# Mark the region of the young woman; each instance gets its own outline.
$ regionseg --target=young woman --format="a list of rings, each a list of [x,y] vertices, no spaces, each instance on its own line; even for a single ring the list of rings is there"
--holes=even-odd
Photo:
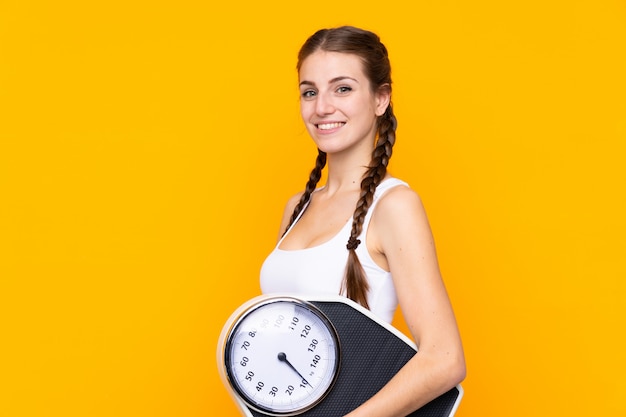
[[[417,354],[373,397],[349,414],[350,417],[405,416],[460,383],[465,378],[465,364],[461,341],[452,308],[440,274],[432,235],[420,197],[404,182],[391,176],[386,170],[396,137],[396,122],[391,103],[391,71],[387,51],[376,34],[353,26],[319,30],[307,40],[299,52],[298,63],[301,114],[306,127],[318,150],[316,163],[304,190],[287,203],[277,246],[264,262],[261,272],[261,288],[264,293],[342,294],[370,309],[373,313],[390,323],[398,304],[419,350]],[[323,167],[328,169],[326,185],[318,187]]]

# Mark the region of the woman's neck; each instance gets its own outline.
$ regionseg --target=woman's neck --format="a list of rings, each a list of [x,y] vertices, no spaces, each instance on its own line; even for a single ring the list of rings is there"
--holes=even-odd
[[[352,149],[348,152],[336,153],[327,155],[327,174],[326,189],[330,194],[337,192],[360,190],[360,185],[371,161],[371,155],[372,149],[364,146]]]
[[[329,194],[359,191],[361,187],[361,182],[367,170],[367,164],[358,165],[352,164],[351,165],[335,164],[330,163],[327,165],[328,173],[325,187],[325,191]]]

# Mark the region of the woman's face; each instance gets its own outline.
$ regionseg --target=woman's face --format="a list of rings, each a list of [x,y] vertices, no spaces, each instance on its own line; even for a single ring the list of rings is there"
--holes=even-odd
[[[360,58],[353,54],[321,51],[320,50],[307,57],[300,66],[299,79],[301,115],[309,133],[319,149],[329,154],[347,151],[357,148],[371,152],[375,139],[377,117],[384,113],[389,103],[388,89],[380,89],[378,93],[373,93],[368,79],[363,72],[363,65]]]

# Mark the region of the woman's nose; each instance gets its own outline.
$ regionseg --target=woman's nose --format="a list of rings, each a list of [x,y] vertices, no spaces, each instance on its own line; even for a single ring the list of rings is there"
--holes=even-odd
[[[317,97],[315,110],[318,115],[324,115],[331,114],[335,111],[335,107],[333,106],[332,99],[328,97],[323,94],[319,94]]]

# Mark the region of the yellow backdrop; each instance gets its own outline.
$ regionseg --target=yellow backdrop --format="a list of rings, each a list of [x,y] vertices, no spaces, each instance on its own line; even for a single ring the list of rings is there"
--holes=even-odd
[[[214,353],[222,324],[237,306],[259,293],[258,269],[273,245],[284,202],[303,186],[316,154],[299,119],[294,55],[305,37],[320,27],[353,24],[377,31],[389,47],[394,71],[394,101],[400,124],[391,170],[421,193],[431,219],[446,283],[455,307],[466,349],[468,372],[459,417],[625,415],[625,328],[626,214],[626,3],[617,0],[505,2],[497,0],[390,2],[356,0],[303,3],[178,1],[1,1],[0,8],[0,404],[1,416],[236,416],[235,408],[219,380]],[[399,316],[395,325],[406,330]]]

